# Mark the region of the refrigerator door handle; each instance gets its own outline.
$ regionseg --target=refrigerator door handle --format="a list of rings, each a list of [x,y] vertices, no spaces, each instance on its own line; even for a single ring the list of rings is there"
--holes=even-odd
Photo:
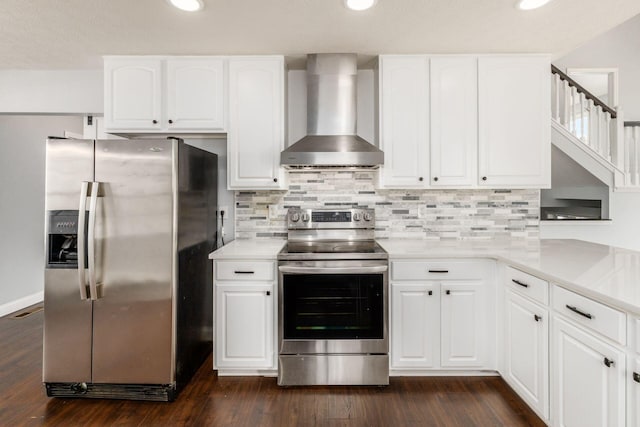
[[[95,225],[98,193],[100,182],[92,182],[89,210],[88,239],[88,260],[89,280],[90,294],[91,300],[97,300],[98,298],[96,274],[95,238]]]
[[[81,185],[79,205],[78,216],[77,241],[78,273],[79,286],[81,299],[84,300],[88,298],[87,289],[85,267],[86,269],[85,260],[85,239],[86,217],[85,213],[86,209],[86,201],[88,193],[89,182],[83,181]]]

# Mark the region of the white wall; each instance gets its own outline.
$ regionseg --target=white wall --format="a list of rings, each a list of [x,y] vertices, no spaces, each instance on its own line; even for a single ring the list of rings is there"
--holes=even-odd
[[[564,223],[541,221],[540,228],[540,238],[545,239],[556,238],[577,239],[589,241],[640,251],[640,193],[631,193],[613,192],[610,198],[610,213],[613,220],[596,223],[591,222],[587,224],[578,222]]]
[[[640,121],[640,14],[619,26],[586,43],[577,49],[560,58],[553,60],[554,64],[564,71],[567,68],[619,68],[619,104],[623,111],[625,121]]]
[[[0,70],[0,113],[17,114],[103,114],[103,70]]]
[[[44,205],[45,143],[47,136],[62,136],[65,130],[82,133],[82,117],[36,116],[0,116],[0,221],[3,225],[0,242],[0,316],[23,307],[10,304],[24,297],[28,298],[43,291],[44,257]]]

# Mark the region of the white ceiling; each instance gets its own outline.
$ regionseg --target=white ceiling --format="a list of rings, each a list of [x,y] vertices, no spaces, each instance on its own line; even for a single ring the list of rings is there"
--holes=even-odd
[[[640,0],[555,0],[541,9],[525,12],[515,8],[515,0],[380,0],[370,11],[356,12],[345,9],[341,0],[205,0],[205,10],[194,14],[176,10],[164,0],[0,0],[0,68],[47,69],[71,69],[98,68],[102,67],[101,54],[286,54],[291,65],[300,67],[305,53],[322,52],[357,52],[362,63],[379,53],[449,53],[544,52],[559,56],[607,30],[640,13]]]

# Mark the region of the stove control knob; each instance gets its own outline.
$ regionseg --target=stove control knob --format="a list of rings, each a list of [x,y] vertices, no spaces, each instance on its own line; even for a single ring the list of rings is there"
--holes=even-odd
[[[308,213],[303,213],[302,216],[302,221],[304,222],[308,222],[310,219],[310,217]]]
[[[354,221],[360,221],[360,214],[358,213],[354,213],[353,218]]]
[[[372,219],[372,218],[371,214],[367,213],[364,213],[363,216],[364,220],[367,221],[371,221]]]
[[[292,213],[290,216],[291,223],[292,222],[298,222],[300,218],[300,215],[297,213]]]

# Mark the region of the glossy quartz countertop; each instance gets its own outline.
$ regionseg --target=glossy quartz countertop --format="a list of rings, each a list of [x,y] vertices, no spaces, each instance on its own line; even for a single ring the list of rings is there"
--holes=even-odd
[[[376,241],[389,253],[390,260],[399,259],[468,258],[489,258],[497,260],[591,298],[640,316],[640,252],[577,240],[553,239],[547,240],[523,239],[463,240],[449,241],[397,239],[380,239]],[[249,260],[276,260],[277,254],[287,241],[282,239],[237,239],[208,255],[210,259]]]
[[[423,240],[381,239],[377,242],[389,253],[390,260],[398,259],[453,258],[492,258],[592,298],[621,309],[640,315],[640,252],[577,240],[554,239],[548,240],[526,239],[500,239],[481,241],[445,241]]]
[[[228,259],[232,260],[239,259],[251,259],[249,260],[264,259],[275,260],[278,253],[287,242],[283,239],[237,239],[209,254],[209,259]]]

